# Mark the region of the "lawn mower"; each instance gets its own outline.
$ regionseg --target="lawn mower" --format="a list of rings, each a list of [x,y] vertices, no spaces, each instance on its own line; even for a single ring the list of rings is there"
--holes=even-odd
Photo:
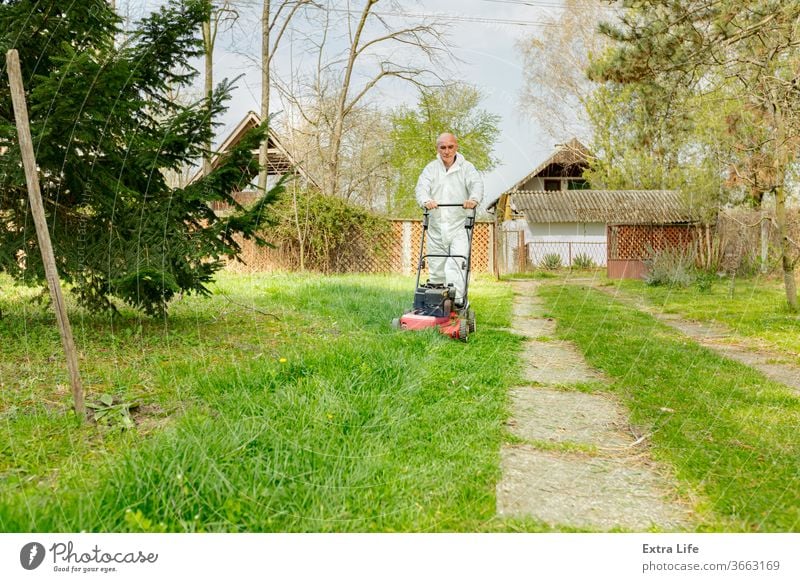
[[[425,240],[430,218],[430,211],[425,209],[422,222],[423,230],[421,237],[413,308],[391,322],[394,328],[406,330],[421,330],[431,328],[437,328],[439,332],[454,339],[467,341],[469,334],[476,331],[475,315],[469,304],[468,297],[468,289],[471,266],[472,241],[476,212],[475,208],[467,210],[465,225],[468,240],[467,255],[435,254],[424,254]],[[446,285],[428,283],[420,284],[421,274],[429,257],[437,257],[456,260],[462,260],[461,269],[464,280],[464,295],[462,304],[456,305],[456,290],[452,283]],[[439,204],[438,207],[461,207],[461,204]]]

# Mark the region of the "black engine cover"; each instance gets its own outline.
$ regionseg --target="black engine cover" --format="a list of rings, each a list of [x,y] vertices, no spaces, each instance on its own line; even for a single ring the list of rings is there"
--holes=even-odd
[[[445,287],[438,285],[425,285],[417,288],[415,292],[414,301],[414,311],[419,313],[436,317],[448,317],[451,313],[453,302],[455,298],[455,290],[451,284]]]

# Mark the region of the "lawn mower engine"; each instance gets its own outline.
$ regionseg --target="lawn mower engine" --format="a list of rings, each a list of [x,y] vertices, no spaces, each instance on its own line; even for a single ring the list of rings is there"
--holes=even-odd
[[[469,331],[469,324],[467,320],[460,317],[458,310],[454,309],[455,299],[455,290],[452,285],[446,287],[442,285],[427,284],[418,287],[415,292],[413,309],[397,319],[393,320],[394,327],[405,330],[415,331],[433,327],[437,327],[439,332],[452,338],[466,341]]]

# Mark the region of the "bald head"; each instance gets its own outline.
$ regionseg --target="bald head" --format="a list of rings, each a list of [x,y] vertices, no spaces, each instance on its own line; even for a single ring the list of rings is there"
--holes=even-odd
[[[443,141],[451,141],[457,144],[457,139],[454,134],[445,132],[440,134],[437,138],[436,141],[437,148]]]
[[[456,137],[451,133],[441,133],[436,140],[436,149],[445,167],[448,168],[454,163],[458,145]]]

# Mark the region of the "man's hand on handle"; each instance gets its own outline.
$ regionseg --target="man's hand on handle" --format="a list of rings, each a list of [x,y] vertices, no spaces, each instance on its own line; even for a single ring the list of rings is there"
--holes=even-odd
[[[470,199],[463,203],[463,207],[466,209],[473,209],[477,207],[478,203],[474,200]],[[440,205],[434,200],[429,200],[424,203],[424,207],[429,210],[435,209]]]

